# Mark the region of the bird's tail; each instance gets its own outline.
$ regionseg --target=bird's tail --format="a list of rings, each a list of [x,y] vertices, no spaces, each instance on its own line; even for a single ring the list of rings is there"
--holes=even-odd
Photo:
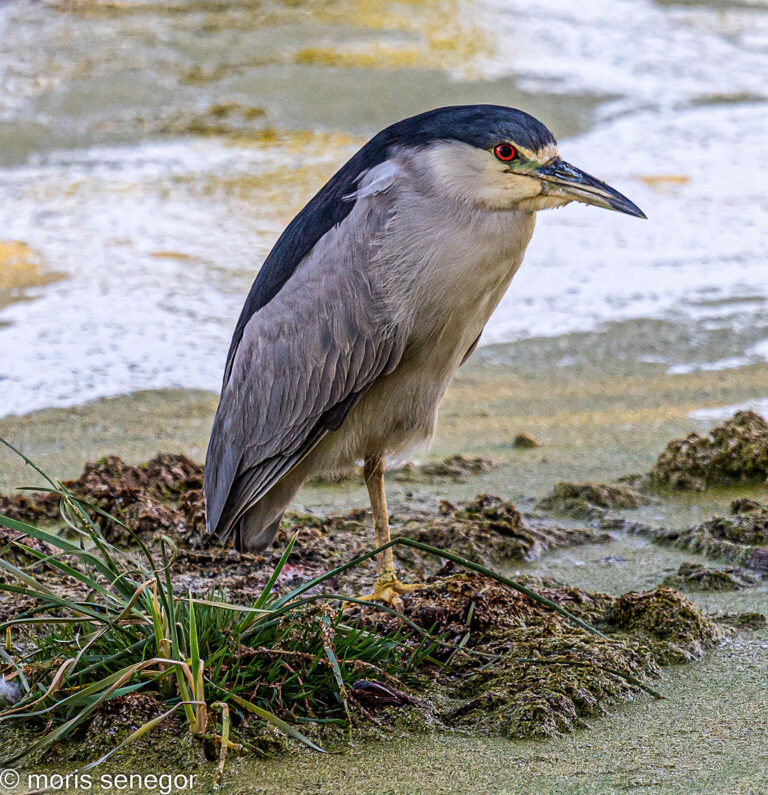
[[[251,516],[253,511],[249,511],[237,522],[234,531],[234,544],[239,552],[247,552],[258,554],[264,551],[273,541],[278,531],[283,515],[282,511],[270,524],[264,525],[261,515]]]

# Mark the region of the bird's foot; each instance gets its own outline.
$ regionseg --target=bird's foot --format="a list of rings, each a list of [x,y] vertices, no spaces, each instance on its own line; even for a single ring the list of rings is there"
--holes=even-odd
[[[360,601],[378,601],[383,602],[399,610],[402,606],[401,595],[424,587],[423,583],[406,584],[401,582],[396,576],[386,578],[379,577],[374,586],[373,593],[356,598]]]

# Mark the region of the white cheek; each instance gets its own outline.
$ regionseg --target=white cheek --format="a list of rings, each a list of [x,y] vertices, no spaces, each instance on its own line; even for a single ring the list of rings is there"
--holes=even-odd
[[[543,188],[538,180],[508,172],[503,164],[487,152],[465,144],[452,142],[431,147],[425,154],[426,165],[435,189],[439,194],[470,204],[490,209],[514,209],[521,201],[539,196]]]

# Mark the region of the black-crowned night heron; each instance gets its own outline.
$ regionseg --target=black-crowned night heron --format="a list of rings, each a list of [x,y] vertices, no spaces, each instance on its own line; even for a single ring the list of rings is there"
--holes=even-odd
[[[239,550],[261,551],[273,541],[283,513],[304,480],[315,473],[341,471],[361,460],[372,507],[376,546],[390,540],[383,478],[385,460],[432,439],[440,400],[456,369],[471,355],[486,323],[520,265],[534,228],[535,212],[577,201],[645,218],[640,209],[617,191],[560,159],[554,137],[543,124],[522,111],[500,106],[477,105],[439,108],[397,123],[377,134],[341,168],[286,228],[259,271],[238,321],[227,358],[219,407],[214,422],[205,465],[206,526],[223,540],[233,535]],[[397,580],[391,548],[377,556],[378,576],[372,598],[395,602],[409,587]]]

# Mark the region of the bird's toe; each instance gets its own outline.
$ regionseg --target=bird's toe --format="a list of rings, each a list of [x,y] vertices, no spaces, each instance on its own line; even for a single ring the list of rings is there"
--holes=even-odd
[[[358,597],[357,601],[377,601],[385,603],[398,610],[401,610],[403,605],[401,595],[407,593],[417,590],[424,587],[422,583],[407,584],[402,582],[396,578],[384,580],[380,579],[375,582],[373,593]]]

